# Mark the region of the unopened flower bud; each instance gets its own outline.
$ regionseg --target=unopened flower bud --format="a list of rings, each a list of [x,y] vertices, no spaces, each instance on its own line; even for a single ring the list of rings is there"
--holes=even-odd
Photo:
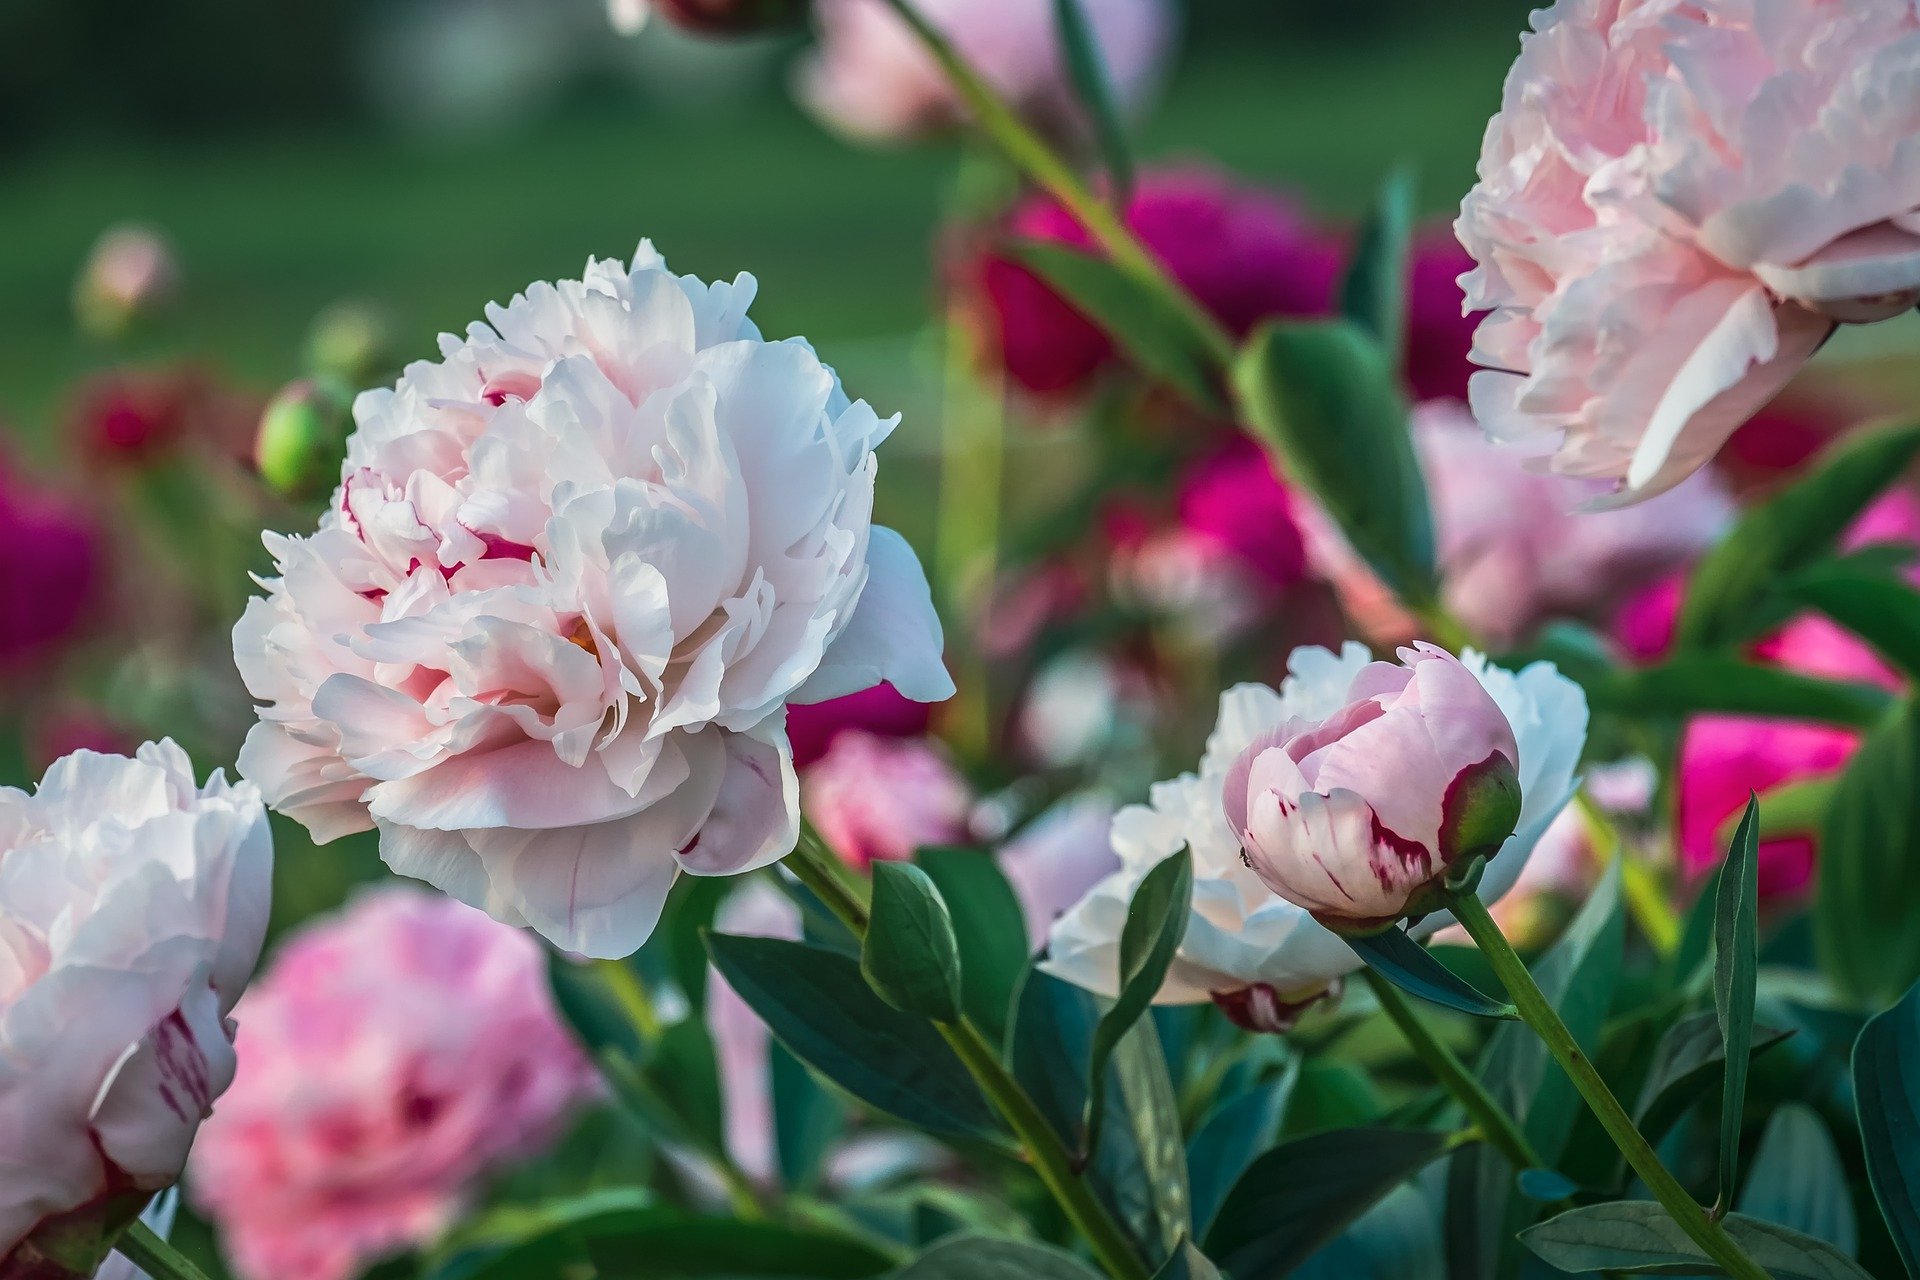
[[[306,353],[308,371],[315,376],[334,379],[348,386],[367,386],[381,381],[396,364],[391,320],[380,308],[364,302],[348,301],[329,306],[316,317],[307,336]]]
[[[121,335],[135,320],[166,302],[178,285],[178,267],[170,244],[153,229],[129,224],[109,229],[94,246],[75,284],[74,301],[77,322],[84,331],[102,339]]]
[[[255,462],[259,473],[271,488],[290,498],[308,498],[325,492],[338,477],[351,424],[348,395],[329,379],[300,379],[286,385],[269,403],[261,417],[255,444]]]

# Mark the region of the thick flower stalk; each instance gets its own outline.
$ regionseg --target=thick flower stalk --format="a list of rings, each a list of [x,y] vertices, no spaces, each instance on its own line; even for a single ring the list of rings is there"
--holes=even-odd
[[[1555,470],[1612,482],[1622,503],[1667,490],[1698,468],[1803,365],[1839,324],[1884,320],[1920,302],[1920,16],[1908,0],[1710,0],[1689,4],[1563,0],[1540,12],[1507,79],[1501,109],[1487,130],[1477,185],[1467,197],[1456,229],[1480,265],[1464,279],[1470,308],[1492,310],[1476,336],[1473,408],[1495,438],[1534,441],[1558,436]]]
[[[241,755],[241,770],[321,841],[376,827],[387,864],[573,951],[606,958],[630,953],[648,937],[675,876],[743,873],[786,856],[798,835],[797,781],[785,728],[786,704],[835,698],[886,682],[919,701],[951,694],[924,572],[901,537],[871,523],[877,448],[896,423],[844,395],[837,378],[804,341],[766,342],[745,314],[756,289],[750,276],[713,284],[672,274],[645,244],[631,264],[591,261],[583,280],[536,285],[443,346],[441,362],[412,364],[394,388],[361,395],[341,486],[315,534],[268,538],[280,572],[235,628],[236,660],[261,713]]]
[[[235,1075],[232,1012],[259,956],[268,916],[272,852],[265,810],[251,784],[228,784],[217,772],[202,789],[185,754],[171,742],[143,745],[133,759],[80,751],[53,764],[34,793],[0,788],[0,1158],[0,1274],[64,1276],[77,1260],[54,1253],[48,1239],[97,1233],[104,1241],[152,1195],[176,1181],[201,1123]]]
[[[1220,718],[1196,772],[1154,785],[1148,805],[1127,806],[1115,818],[1112,843],[1123,865],[1062,917],[1052,931],[1046,968],[1059,977],[1110,995],[1117,986],[1119,943],[1133,891],[1149,869],[1184,846],[1192,851],[1195,874],[1193,908],[1184,940],[1157,1000],[1167,1005],[1213,1001],[1243,1026],[1266,1031],[1286,1031],[1305,1008],[1325,997],[1361,963],[1351,948],[1304,907],[1277,895],[1243,853],[1244,825],[1227,810],[1236,765],[1249,750],[1289,727],[1305,730],[1332,722],[1359,699],[1384,694],[1388,677],[1401,682],[1408,668],[1373,661],[1364,646],[1351,642],[1338,654],[1314,646],[1294,651],[1281,689],[1242,684],[1222,696]],[[1479,893],[1492,902],[1512,887],[1535,844],[1572,795],[1576,762],[1584,745],[1587,711],[1581,689],[1545,663],[1509,673],[1470,653],[1464,660],[1426,656],[1419,665],[1445,661],[1450,695],[1472,702],[1484,751],[1465,764],[1474,765],[1499,749],[1508,750],[1522,802],[1511,832],[1488,862]],[[1423,801],[1441,811],[1446,783],[1437,767],[1426,771],[1438,789]],[[1438,914],[1421,923],[1422,935],[1445,922]],[[1424,830],[1408,818],[1406,836],[1417,838]],[[1389,789],[1399,792],[1412,778],[1402,774]],[[1489,704],[1498,711],[1498,724],[1483,715]],[[1430,840],[1442,845],[1437,819]],[[1371,793],[1383,789],[1354,776]],[[1377,917],[1385,907],[1354,913]],[[1401,767],[1383,758],[1382,771]]]

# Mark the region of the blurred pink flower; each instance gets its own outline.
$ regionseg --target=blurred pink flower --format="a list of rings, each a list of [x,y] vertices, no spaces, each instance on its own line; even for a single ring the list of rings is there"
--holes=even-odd
[[[1560,437],[1557,470],[1613,482],[1620,503],[1663,492],[1705,463],[1743,421],[1775,394],[1841,322],[1874,322],[1920,302],[1920,18],[1910,0],[1703,0],[1687,5],[1562,0],[1535,16],[1484,142],[1477,185],[1464,201],[1457,232],[1481,265],[1464,280],[1471,305],[1494,310],[1476,335],[1475,415],[1499,438]]]
[[[1405,375],[1412,397],[1418,401],[1466,398],[1473,367],[1470,357],[1478,316],[1464,311],[1464,293],[1458,279],[1473,267],[1473,260],[1451,232],[1443,228],[1420,233],[1413,241],[1409,257],[1405,347]]]
[[[1590,487],[1529,469],[1525,459],[1488,441],[1457,401],[1421,404],[1415,412],[1413,432],[1429,491],[1438,541],[1444,603],[1474,634],[1500,647],[1527,639],[1541,623],[1556,617],[1585,617],[1603,621],[1648,583],[1692,562],[1725,530],[1734,515],[1731,501],[1711,475],[1702,475],[1639,509],[1582,513],[1574,507]],[[1309,547],[1321,572],[1332,582],[1357,625],[1377,640],[1392,643],[1418,634],[1418,624],[1402,611],[1324,515],[1313,509],[1303,515]]]
[[[74,286],[74,306],[82,329],[103,339],[119,337],[135,319],[167,302],[178,287],[180,272],[173,247],[163,235],[152,228],[135,224],[125,224],[108,229],[94,245]]]
[[[851,864],[864,868],[874,861],[907,859],[922,846],[963,843],[968,837],[967,819],[973,796],[969,785],[944,753],[929,739],[886,738],[850,729],[837,735],[825,755],[807,770],[801,781],[802,809],[830,848]]]
[[[801,67],[797,89],[803,102],[830,127],[855,138],[890,142],[958,124],[968,113],[949,80],[904,22],[881,0],[815,0],[818,46]],[[1077,138],[1088,132],[1084,112],[1065,76],[1062,44],[1054,20],[1053,0],[912,0],[916,10],[951,41],[961,55],[1020,113],[1050,135]],[[1100,0],[1085,9],[1122,108],[1135,110],[1156,86],[1171,51],[1174,12],[1167,0]]]
[[[1266,317],[1321,315],[1330,308],[1341,265],[1340,241],[1315,225],[1287,199],[1208,169],[1184,167],[1149,170],[1141,175],[1126,212],[1126,223],[1205,308],[1236,334],[1245,334]],[[1116,356],[1104,333],[1024,266],[991,253],[975,267],[1000,363],[1014,383],[1041,396],[1075,392]],[[1016,208],[1005,229],[1013,237],[1054,242],[1091,250],[1093,240],[1064,207],[1038,193]]]
[[[1111,829],[1116,807],[1110,797],[1094,791],[1060,801],[1025,824],[998,852],[997,859],[1022,905],[1027,922],[1030,948],[1039,948],[1057,919],[1086,897],[1097,884],[1121,869],[1120,859],[1113,846]]]
[[[101,587],[104,557],[98,527],[75,505],[44,489],[0,460],[0,544],[8,549],[0,573],[0,674],[17,674],[53,656],[64,643],[74,639]]]
[[[926,734],[931,718],[930,706],[906,697],[884,682],[861,692],[813,704],[789,707],[787,727],[796,767],[803,769],[820,759],[841,732],[857,730],[884,737],[909,738]]]
[[[450,899],[396,883],[366,893],[338,915],[309,924],[288,941],[238,1010],[239,1073],[193,1153],[191,1189],[197,1206],[218,1225],[236,1273],[248,1280],[345,1280],[379,1259],[427,1244],[457,1220],[490,1173],[541,1150],[597,1088],[592,1070],[552,1006],[541,946],[531,937]]]

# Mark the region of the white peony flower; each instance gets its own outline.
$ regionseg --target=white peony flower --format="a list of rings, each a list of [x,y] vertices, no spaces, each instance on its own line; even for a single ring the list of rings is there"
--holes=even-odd
[[[55,1218],[77,1228],[75,1216],[107,1211],[112,1199],[165,1189],[178,1177],[199,1125],[234,1076],[235,1060],[229,1016],[259,957],[269,910],[272,851],[265,811],[251,784],[228,784],[217,772],[202,790],[183,751],[171,742],[143,745],[134,759],[81,750],[53,764],[34,793],[0,787],[0,1275],[35,1273],[35,1229]]]
[[[871,523],[877,447],[897,422],[848,397],[805,341],[766,342],[746,315],[756,285],[674,276],[646,243],[631,265],[591,260],[582,280],[533,286],[442,347],[442,361],[410,365],[395,388],[362,394],[341,487],[313,536],[268,538],[280,572],[235,628],[236,663],[262,709],[239,762],[270,802],[324,840],[376,826],[387,864],[580,954],[628,955],[647,938],[677,874],[740,874],[784,857],[797,839],[798,791],[784,723],[788,702],[818,702],[888,682],[914,700],[941,700],[952,693],[924,572],[901,537]]]
[[[1184,940],[1156,1002],[1175,1005],[1213,1000],[1239,1022],[1261,1030],[1285,1030],[1301,1009],[1362,965],[1350,947],[1299,907],[1273,893],[1243,860],[1240,840],[1227,819],[1223,797],[1233,762],[1259,738],[1295,718],[1319,722],[1341,708],[1356,677],[1373,659],[1366,647],[1350,641],[1339,654],[1313,646],[1294,651],[1281,690],[1248,683],[1227,691],[1198,771],[1152,786],[1149,804],[1128,806],[1115,817],[1111,838],[1123,868],[1101,883],[1053,927],[1044,970],[1101,994],[1115,993],[1119,940],[1134,891],[1147,871],[1185,846],[1191,848],[1194,866],[1193,908]],[[1573,793],[1588,718],[1581,688],[1542,662],[1512,674],[1470,651],[1461,659],[1510,722],[1519,753],[1518,770],[1523,798],[1517,829],[1486,866],[1479,895],[1492,902],[1512,887],[1536,842]],[[1448,922],[1443,912],[1424,919],[1416,931],[1424,936]]]

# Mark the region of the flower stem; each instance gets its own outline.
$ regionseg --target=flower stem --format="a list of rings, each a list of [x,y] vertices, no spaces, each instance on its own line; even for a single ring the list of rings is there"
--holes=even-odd
[[[1583,787],[1574,796],[1598,862],[1604,867],[1617,860],[1620,864],[1624,897],[1638,927],[1649,943],[1661,957],[1671,956],[1680,942],[1682,927],[1666,893],[1647,863],[1630,855],[1626,845],[1610,818]]]
[[[115,1249],[155,1280],[207,1280],[207,1276],[201,1269],[143,1222],[135,1219],[115,1242]]]
[[[1150,1273],[1127,1236],[1077,1173],[1072,1156],[1040,1109],[1000,1060],[992,1046],[973,1023],[965,1018],[955,1023],[933,1024],[1023,1145],[1038,1176],[1091,1247],[1100,1264],[1114,1280],[1150,1280]],[[869,923],[868,905],[839,872],[840,861],[810,828],[804,828],[795,851],[784,865],[857,936],[863,938]]]
[[[1097,197],[1060,155],[1030,129],[940,31],[908,0],[887,0],[898,16],[909,26],[961,95],[982,132],[1023,174],[1062,203],[1115,264],[1138,284],[1159,296],[1186,323],[1219,367],[1230,366],[1237,346],[1232,336],[1171,278],[1108,204]]]
[[[1447,1045],[1438,1039],[1401,992],[1394,985],[1369,968],[1364,974],[1382,1009],[1397,1026],[1417,1056],[1425,1062],[1443,1086],[1459,1102],[1486,1141],[1505,1157],[1516,1172],[1545,1166],[1511,1117],[1490,1095]]]
[[[1591,1063],[1476,894],[1450,894],[1449,908],[1476,943],[1525,1020],[1564,1069],[1628,1163],[1678,1225],[1712,1261],[1736,1280],[1768,1280],[1768,1275],[1744,1253],[1718,1220],[1713,1219],[1670,1173]]]

